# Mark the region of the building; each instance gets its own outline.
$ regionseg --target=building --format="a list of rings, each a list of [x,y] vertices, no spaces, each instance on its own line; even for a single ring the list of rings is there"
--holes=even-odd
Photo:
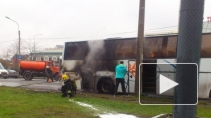
[[[34,53],[30,53],[30,54],[26,60],[42,61],[48,61],[52,60],[56,63],[54,64],[58,64],[59,62],[59,60],[62,55],[63,50],[63,46],[59,45],[58,45],[54,48],[46,48],[42,50],[36,50],[38,51]]]

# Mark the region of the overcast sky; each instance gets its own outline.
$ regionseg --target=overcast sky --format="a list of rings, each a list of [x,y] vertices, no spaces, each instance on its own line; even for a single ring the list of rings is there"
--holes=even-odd
[[[21,34],[21,39],[33,42],[35,37],[36,44],[44,48],[55,47],[55,45],[59,44],[63,45],[65,41],[78,40],[100,39],[116,37],[137,37],[139,4],[139,0],[0,0],[0,56],[3,52],[1,51],[5,49],[10,45],[13,40],[18,40],[18,26],[14,22],[10,20],[5,18],[5,15],[18,23]],[[180,0],[146,0],[145,11],[145,31],[153,31],[149,29],[155,29],[174,26],[178,26],[179,10],[180,4]],[[204,15],[204,21],[206,21],[208,16],[211,16],[211,0],[205,0]],[[35,35],[37,34],[43,34],[41,35]]]

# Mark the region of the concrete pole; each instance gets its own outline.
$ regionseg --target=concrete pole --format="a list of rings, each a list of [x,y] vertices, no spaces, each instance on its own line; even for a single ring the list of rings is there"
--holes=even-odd
[[[19,54],[20,56],[20,35],[19,24],[15,21],[6,16],[5,15],[6,18],[16,23],[18,27],[18,33],[19,37],[18,50],[18,55],[16,55],[16,62],[18,59]]]
[[[177,45],[177,63],[196,63],[199,67],[200,58],[201,40],[202,34],[203,16],[204,4],[204,0],[181,0],[180,14],[179,23],[179,31]],[[175,104],[195,104],[197,100],[197,79],[198,81],[196,67],[195,65],[177,65],[176,76],[176,80],[179,84],[179,86],[175,87],[174,100]],[[195,118],[196,109],[196,105],[176,105],[175,107],[174,105],[174,110],[173,117],[176,118]]]
[[[135,94],[138,95],[140,93],[142,93],[142,69],[141,67],[139,71],[139,64],[142,63],[143,59],[143,48],[144,32],[144,26],[145,10],[145,0],[140,0],[139,13],[138,29],[137,47],[136,52],[137,50],[136,66],[136,71],[135,86]],[[140,80],[139,82],[139,78],[140,76]]]

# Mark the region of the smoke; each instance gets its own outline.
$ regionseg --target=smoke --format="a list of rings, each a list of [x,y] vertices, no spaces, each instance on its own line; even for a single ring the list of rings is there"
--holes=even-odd
[[[91,70],[94,71],[97,63],[96,60],[102,59],[103,54],[105,53],[104,44],[104,40],[98,40],[96,41],[88,41],[89,51],[87,57],[85,59],[85,63],[82,68],[83,71]]]
[[[86,61],[89,62],[93,60],[94,59],[101,59],[101,58],[105,51],[104,48],[104,40],[99,40],[101,41],[88,41],[88,43],[90,50],[87,57]]]
[[[94,80],[94,73],[96,69],[97,65],[99,66],[98,62],[100,62],[96,60],[102,59],[102,57],[105,51],[104,46],[104,41],[102,40],[103,41],[99,40],[101,41],[88,41],[89,51],[85,59],[83,66],[81,67],[82,73],[82,79],[83,77],[82,83],[83,89],[90,89],[94,90],[94,82],[93,84]]]

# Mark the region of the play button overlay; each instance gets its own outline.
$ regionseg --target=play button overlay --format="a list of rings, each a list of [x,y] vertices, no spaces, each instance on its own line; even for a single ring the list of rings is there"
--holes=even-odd
[[[146,60],[146,63],[141,63],[139,66],[139,70],[141,70],[139,73],[139,79],[140,83],[139,88],[139,103],[142,105],[196,105],[198,102],[198,89],[199,87],[204,85],[197,80],[201,80],[198,76],[198,65],[194,63],[176,63],[175,59],[159,59],[155,60]],[[201,91],[200,95],[205,92]],[[155,62],[157,63],[152,63]],[[208,96],[210,95],[205,95]]]
[[[175,82],[160,74],[159,79],[159,87],[160,85],[159,90],[159,94],[161,94],[166,91],[178,85],[179,84]]]

